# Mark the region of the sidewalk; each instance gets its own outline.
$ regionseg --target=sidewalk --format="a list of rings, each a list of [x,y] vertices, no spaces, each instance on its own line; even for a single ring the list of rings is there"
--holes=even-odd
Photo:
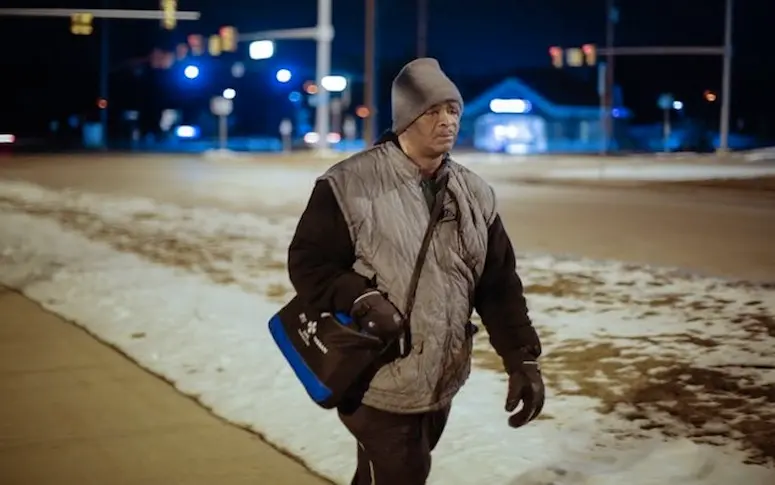
[[[233,485],[323,485],[327,483],[250,433],[223,422],[161,380],[140,368],[116,351],[94,339],[81,329],[43,310],[36,303],[0,286],[0,484],[7,485],[212,485],[218,483]]]

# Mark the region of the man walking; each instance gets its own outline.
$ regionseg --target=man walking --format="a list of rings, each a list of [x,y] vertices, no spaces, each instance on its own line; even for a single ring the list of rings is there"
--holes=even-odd
[[[493,189],[470,170],[452,161],[448,154],[456,141],[463,105],[459,91],[433,58],[420,58],[409,63],[399,72],[392,85],[392,130],[372,147],[333,166],[316,182],[289,249],[288,271],[298,296],[314,310],[350,313],[360,328],[390,342],[397,339],[405,348],[382,363],[365,379],[356,399],[339,409],[339,417],[357,441],[358,467],[352,485],[425,485],[431,466],[431,453],[442,435],[453,399],[470,374],[472,342],[476,327],[469,321],[473,308],[478,312],[509,377],[505,410],[512,413],[521,402],[522,408],[507,419],[515,429],[537,418],[544,404],[544,386],[537,360],[541,352],[540,341],[528,315],[522,284],[516,272],[514,250],[498,214]],[[414,264],[436,199],[443,205],[420,276],[407,336],[400,324]]]

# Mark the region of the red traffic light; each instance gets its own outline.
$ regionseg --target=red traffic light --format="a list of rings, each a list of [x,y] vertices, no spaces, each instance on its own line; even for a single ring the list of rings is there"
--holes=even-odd
[[[595,46],[591,44],[584,44],[582,47],[582,51],[586,54],[588,55],[593,53],[595,49]]]
[[[556,68],[562,68],[564,63],[563,54],[563,49],[558,46],[552,46],[549,50],[552,65]]]
[[[187,39],[191,53],[196,56],[202,55],[204,49],[203,40],[202,36],[198,34],[192,34],[187,37]]]
[[[235,52],[237,49],[237,31],[235,27],[229,26],[224,26],[219,29],[219,36],[221,40],[222,46],[222,50],[226,52]]]

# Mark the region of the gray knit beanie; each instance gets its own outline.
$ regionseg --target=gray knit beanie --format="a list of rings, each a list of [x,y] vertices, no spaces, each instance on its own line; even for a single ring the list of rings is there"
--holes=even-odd
[[[392,116],[393,120],[392,131],[397,134],[401,134],[410,125],[434,105],[449,101],[455,101],[463,107],[462,97],[458,89],[442,70],[437,60],[432,58],[418,58],[405,65],[394,79],[391,91]]]

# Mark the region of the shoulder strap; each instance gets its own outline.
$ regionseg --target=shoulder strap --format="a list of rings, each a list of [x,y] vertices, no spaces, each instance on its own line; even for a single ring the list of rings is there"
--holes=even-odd
[[[433,235],[436,226],[442,214],[443,206],[449,175],[445,175],[440,182],[431,212],[429,222],[424,235],[409,284],[404,315],[404,323],[408,329],[409,319],[415,303],[417,289],[421,273]]]

